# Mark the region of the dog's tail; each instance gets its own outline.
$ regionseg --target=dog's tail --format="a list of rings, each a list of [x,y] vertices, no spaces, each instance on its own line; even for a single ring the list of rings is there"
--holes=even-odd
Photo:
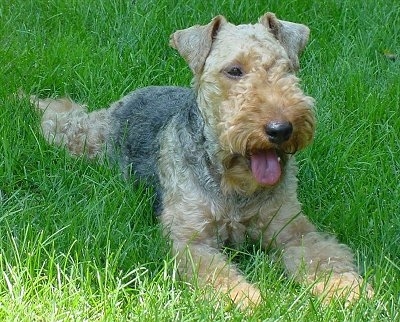
[[[91,112],[87,112],[86,106],[78,104],[68,98],[52,99],[40,99],[36,96],[32,95],[29,100],[35,107],[43,113],[41,120],[41,126],[43,134],[47,141],[52,144],[66,147],[72,155],[84,155],[91,158],[102,156],[105,151],[105,146],[109,129],[109,110],[103,109]]]

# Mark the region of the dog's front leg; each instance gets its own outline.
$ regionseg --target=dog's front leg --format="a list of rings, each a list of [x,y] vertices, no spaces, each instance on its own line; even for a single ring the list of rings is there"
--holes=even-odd
[[[173,249],[177,259],[178,264],[178,268],[183,277],[187,279],[196,278],[200,286],[210,285],[219,292],[229,295],[233,302],[241,308],[251,307],[259,304],[261,297],[259,289],[254,285],[246,281],[242,275],[233,264],[228,263],[227,259],[218,249],[203,243],[176,240],[172,235],[173,243]]]
[[[210,213],[205,206],[206,202],[196,207],[192,204],[186,206],[187,211],[182,214],[182,208],[186,205],[173,203],[165,208],[161,216],[161,220],[168,235],[172,242],[172,249],[177,261],[177,266],[182,278],[190,281],[197,282],[200,287],[209,285],[219,292],[226,294],[241,308],[246,308],[256,305],[260,302],[261,298],[259,289],[255,286],[246,281],[244,277],[234,265],[229,263],[225,255],[220,253],[215,224],[210,218]]]
[[[295,276],[301,282],[312,285],[312,292],[317,295],[322,295],[324,301],[329,302],[335,298],[343,298],[348,305],[361,297],[364,284],[363,279],[358,273],[356,268],[351,250],[345,245],[340,243],[333,237],[317,232],[309,232],[299,237],[288,241],[284,248],[284,262],[288,271]],[[374,291],[367,283],[365,293],[366,297],[372,297]]]
[[[341,244],[333,237],[323,233],[317,232],[315,228],[303,214],[290,215],[285,210],[285,206],[282,206],[276,217],[265,232],[265,241],[269,240],[269,245],[273,241],[277,247],[283,249],[283,259],[286,269],[290,275],[294,276],[299,282],[311,285],[313,294],[322,296],[325,302],[328,302],[335,298],[342,298],[349,304],[361,297],[362,291],[364,284],[363,280],[358,274],[352,253],[348,246]],[[366,290],[365,295],[372,298],[373,290],[369,285],[365,285]]]

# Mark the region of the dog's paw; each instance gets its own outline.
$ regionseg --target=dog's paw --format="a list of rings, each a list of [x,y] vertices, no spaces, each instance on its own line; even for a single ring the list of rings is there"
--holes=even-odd
[[[261,300],[261,294],[259,289],[253,285],[248,283],[241,283],[229,291],[229,295],[232,300],[235,304],[238,307],[242,310],[246,310],[254,308],[260,304]]]
[[[336,274],[332,275],[328,280],[320,281],[315,284],[312,289],[312,293],[315,295],[319,295],[323,298],[323,302],[326,304],[330,303],[333,299],[341,299],[345,301],[345,305],[346,307],[350,305],[359,299],[363,295],[367,298],[372,298],[374,294],[372,287],[368,284],[366,284],[362,278],[358,274],[354,272],[346,272],[348,273]]]

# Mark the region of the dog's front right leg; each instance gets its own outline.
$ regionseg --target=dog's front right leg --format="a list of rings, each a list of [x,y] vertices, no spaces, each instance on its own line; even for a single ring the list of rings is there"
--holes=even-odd
[[[181,277],[189,281],[197,282],[200,287],[210,285],[217,291],[226,294],[241,308],[257,305],[261,299],[260,291],[257,287],[249,283],[234,265],[230,263],[224,254],[220,252],[215,225],[212,220],[210,215],[207,211],[206,202],[203,201],[195,206],[193,203],[172,203],[165,207],[161,217],[164,228],[168,236],[172,241],[172,249],[177,261],[177,266]]]
[[[217,291],[228,295],[235,304],[244,309],[259,304],[261,297],[259,289],[254,285],[246,281],[244,277],[233,264],[227,262],[227,258],[217,249],[201,243],[187,241],[177,240],[172,237],[173,241],[173,250],[176,256],[179,271],[185,279],[197,278],[199,286],[211,285]]]

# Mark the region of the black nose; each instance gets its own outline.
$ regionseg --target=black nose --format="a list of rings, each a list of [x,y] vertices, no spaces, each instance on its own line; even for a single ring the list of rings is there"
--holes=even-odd
[[[293,132],[293,128],[292,123],[285,121],[273,121],[266,125],[265,130],[269,140],[271,143],[280,144],[288,140]]]

